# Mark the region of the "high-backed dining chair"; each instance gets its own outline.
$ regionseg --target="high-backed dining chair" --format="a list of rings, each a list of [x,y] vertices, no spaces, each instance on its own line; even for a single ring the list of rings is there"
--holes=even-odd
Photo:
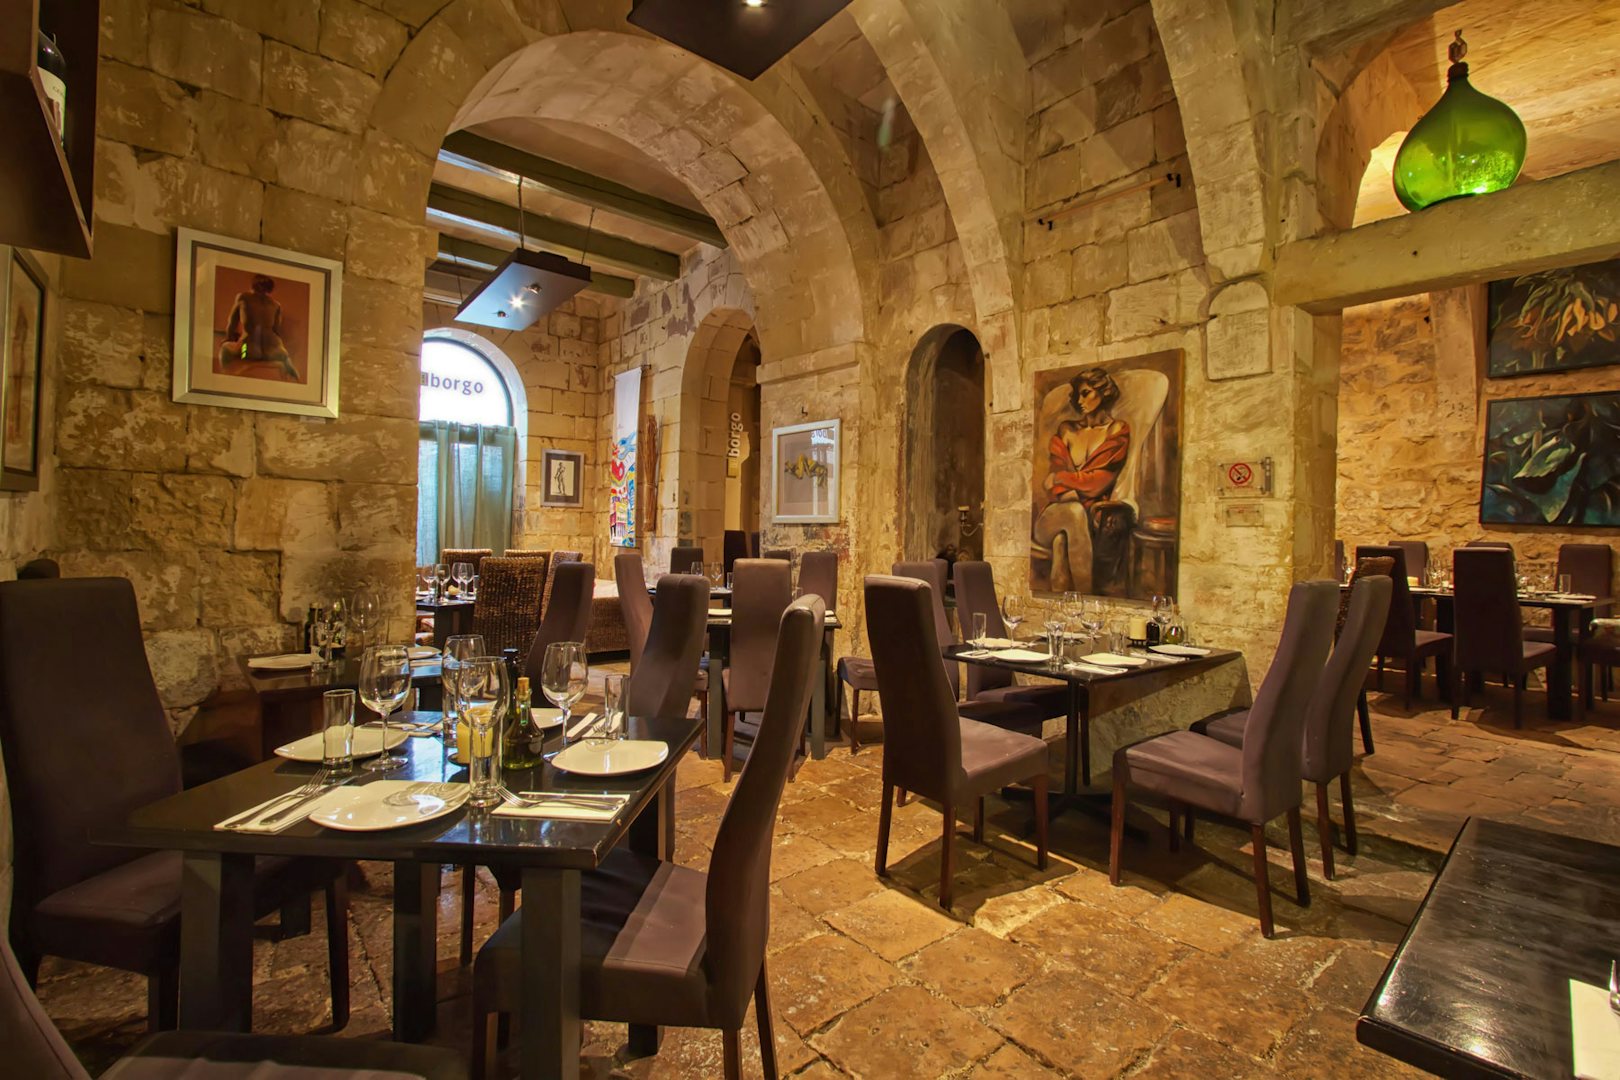
[[[823,632],[824,604],[811,595],[787,604],[774,633],[768,690],[757,740],[722,816],[706,873],[616,847],[599,868],[584,875],[581,888],[582,952],[578,993],[581,1018],[637,1024],[721,1029],[726,1080],[741,1078],[740,1032],[751,998],[755,1006],[764,1076],[775,1080],[777,1070],[765,954],[769,925],[771,847],[778,806],[809,710],[810,682]],[[482,1077],[489,1013],[514,1011],[520,1006],[522,911],[506,920],[480,952],[474,971],[473,1074]],[[751,561],[739,560],[738,573]]]
[[[1300,768],[1303,780],[1316,786],[1318,832],[1325,878],[1335,879],[1328,786],[1337,779],[1343,808],[1345,848],[1351,856],[1357,853],[1350,771],[1353,763],[1356,701],[1385,622],[1393,586],[1390,576],[1362,573],[1351,587],[1347,614],[1337,641],[1308,702],[1305,718]],[[1195,724],[1192,729],[1240,749],[1244,743],[1250,710],[1244,710]]]
[[[558,568],[564,563],[585,561],[581,551],[557,550],[551,553],[548,562],[546,578],[541,601],[540,612],[542,619],[549,605],[557,577]],[[585,640],[582,637],[576,640]],[[591,602],[587,599],[587,605]]]
[[[829,610],[835,610],[838,605],[838,593],[839,560],[836,551],[807,551],[802,553],[797,584],[799,595],[814,594],[820,596]]]
[[[639,662],[650,628],[653,612],[653,603],[647,591],[644,569],[641,557],[638,553],[626,552],[615,556],[614,564],[615,578],[623,621],[625,625],[630,655],[630,663],[632,674]]]
[[[1385,660],[1393,658],[1401,660],[1405,668],[1404,708],[1410,709],[1414,697],[1421,697],[1421,677],[1428,658],[1434,657],[1438,684],[1443,696],[1450,685],[1449,672],[1453,641],[1453,634],[1422,629],[1417,624],[1417,615],[1410,589],[1403,548],[1391,545],[1361,545],[1356,548],[1357,563],[1369,558],[1394,558],[1393,589],[1384,630],[1377,649],[1377,687],[1381,692]]]
[[[182,1077],[247,1078],[255,1080],[366,1080],[383,1076],[421,1080],[465,1080],[467,1073],[459,1056],[449,1049],[365,1039],[186,1032],[164,1032],[147,1038],[101,1075],[104,1080],[151,1080]],[[9,945],[0,939],[0,1044],[5,1050],[5,1075],[32,1080],[91,1080],[86,1071],[38,1001]],[[227,1062],[240,1068],[223,1067]]]
[[[28,561],[17,569],[17,580],[34,580],[61,577],[60,566],[56,560],[47,558],[39,558]]]
[[[10,920],[10,939],[31,982],[41,957],[51,955],[143,974],[148,980],[148,1021],[154,1029],[172,1027],[175,1020],[182,860],[179,852],[143,852],[92,843],[88,831],[182,790],[179,754],[147,660],[133,586],[123,578],[69,578],[0,582],[0,751],[4,758],[15,832],[14,887]],[[335,860],[262,858],[255,861],[254,904],[260,916],[325,889],[333,1013],[337,1028],[346,1024],[349,1010],[347,864]]]
[[[673,574],[702,574],[704,551],[701,546],[677,546],[672,550],[670,559],[669,572]]]
[[[1501,541],[1479,540],[1468,540],[1464,546],[1470,548],[1504,549],[1512,552],[1514,549],[1511,543]]]
[[[1406,574],[1416,578],[1416,582],[1419,586],[1426,584],[1429,559],[1429,549],[1426,541],[1412,541],[1390,540],[1385,545],[1401,549]]]
[[[1603,599],[1612,596],[1613,562],[1613,548],[1607,544],[1566,543],[1559,546],[1555,573],[1560,576],[1570,575],[1573,592]],[[1525,640],[1548,643],[1555,641],[1552,627],[1526,626],[1523,631]]]
[[[708,580],[698,575],[666,575],[658,581],[656,599],[652,604],[652,620],[641,658],[626,683],[626,709],[631,716],[686,716],[694,691],[705,646],[710,587]]]
[[[893,802],[897,788],[939,802],[943,816],[940,905],[947,910],[951,907],[957,810],[975,806],[974,840],[983,843],[983,796],[1015,782],[1028,782],[1033,786],[1038,868],[1046,868],[1048,751],[1043,739],[962,716],[940,660],[941,643],[937,635],[932,584],[917,578],[873,575],[865,580],[867,632],[884,706],[886,739],[882,768],[883,787],[875,865],[877,876],[887,877],[887,853]]]
[[[943,603],[948,579],[948,567],[944,559],[895,562],[891,569],[892,575],[926,582],[931,586],[930,605],[936,640],[942,649],[955,642],[955,634]],[[953,661],[945,661],[944,666],[953,697],[958,700],[961,696],[960,665]]]
[[[585,642],[591,619],[595,577],[594,564],[577,561],[566,561],[553,564],[550,574],[553,591],[539,625],[527,648],[524,670],[534,688],[539,688],[547,646],[560,642]]]
[[[509,559],[491,556],[482,561],[480,573],[480,585],[474,601],[471,632],[482,635],[493,656],[509,648],[527,651],[539,624],[543,593],[549,569],[548,561],[528,558]]]
[[[1525,640],[1513,551],[1478,546],[1454,551],[1454,597],[1456,628],[1455,664],[1457,676],[1451,711],[1454,720],[1468,704],[1467,673],[1500,672],[1512,686],[1514,726],[1522,728],[1522,696],[1530,670],[1555,663],[1556,650],[1553,644]]]
[[[792,556],[792,551],[788,549],[773,549],[762,553],[759,557],[768,559],[791,562]]]
[[[1381,576],[1391,578],[1392,596],[1394,587],[1395,559],[1391,557],[1370,557],[1358,560],[1350,578],[1349,589],[1341,592],[1339,612],[1335,632],[1336,641],[1341,635],[1348,616],[1350,598],[1354,591],[1354,585],[1362,576]],[[1369,755],[1375,752],[1370,719],[1370,712],[1365,687],[1365,671],[1362,671],[1356,699],[1356,705],[1364,753]],[[1387,625],[1387,611],[1384,618]]]
[[[1124,821],[1129,793],[1133,788],[1169,802],[1172,851],[1179,845],[1178,819],[1184,807],[1211,812],[1250,824],[1261,933],[1269,939],[1273,932],[1264,825],[1279,815],[1287,816],[1299,904],[1310,903],[1300,817],[1302,744],[1307,707],[1319,682],[1332,639],[1339,584],[1330,580],[1296,583],[1291,590],[1279,647],[1248,715],[1240,748],[1192,730],[1169,732],[1119,749],[1115,754],[1109,874],[1114,886],[1120,883]]]
[[[440,561],[453,568],[454,564],[458,562],[467,562],[472,564],[474,573],[481,576],[482,572],[481,566],[483,559],[492,555],[493,551],[489,548],[445,548],[441,550]]]
[[[1011,701],[1032,705],[1041,710],[1043,718],[1067,715],[1068,689],[1063,684],[1017,685],[1011,673],[1003,669],[971,664],[966,667],[966,697],[969,702],[992,701]],[[959,623],[971,628],[974,615],[985,615],[988,636],[1005,638],[1007,633],[994,583],[992,567],[986,561],[958,560],[954,567],[955,588]]]
[[[735,562],[739,559],[752,557],[747,533],[741,530],[724,530],[722,544],[722,558],[724,566],[724,572],[728,574],[732,573]]]
[[[732,775],[736,723],[744,713],[763,711],[770,690],[772,666],[776,653],[776,637],[782,616],[791,601],[790,566],[779,559],[739,560],[733,572],[734,588],[728,664],[723,673],[726,716],[722,747],[724,779],[728,783]]]

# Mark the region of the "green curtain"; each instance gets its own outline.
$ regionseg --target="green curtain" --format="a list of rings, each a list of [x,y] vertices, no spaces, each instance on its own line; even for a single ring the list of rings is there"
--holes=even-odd
[[[436,562],[443,548],[488,548],[500,554],[508,548],[511,535],[517,433],[512,427],[458,424],[446,421],[420,422],[418,539],[417,560],[419,566]]]

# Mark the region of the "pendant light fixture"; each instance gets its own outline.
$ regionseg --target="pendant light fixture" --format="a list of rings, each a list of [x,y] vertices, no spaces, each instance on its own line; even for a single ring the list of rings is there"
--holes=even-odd
[[[525,330],[592,283],[589,266],[549,252],[530,251],[526,247],[526,217],[523,206],[522,180],[519,176],[517,184],[519,217],[518,246],[461,305],[455,316],[456,321],[513,331]],[[582,261],[586,257],[594,214],[593,208],[581,256]]]
[[[748,79],[752,81],[849,4],[850,0],[634,0],[628,22]]]
[[[1527,139],[1524,124],[1508,105],[1473,88],[1468,80],[1467,46],[1459,29],[1449,47],[1448,86],[1441,98],[1411,129],[1396,154],[1392,170],[1395,193],[1406,209],[1415,211],[1449,199],[1507,189],[1517,178],[1526,157]]]

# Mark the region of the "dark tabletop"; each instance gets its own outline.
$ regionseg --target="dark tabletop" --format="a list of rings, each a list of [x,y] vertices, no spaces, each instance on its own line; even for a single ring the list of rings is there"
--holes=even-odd
[[[249,668],[245,657],[241,663],[250,687],[261,698],[309,697],[328,690],[358,688],[360,661],[355,658],[339,659],[317,672],[312,667],[288,671],[263,671]],[[440,663],[435,659],[425,663],[412,662],[412,683],[417,684],[438,680],[441,675]]]
[[[671,779],[681,757],[695,743],[703,722],[697,718],[630,718],[630,738],[663,740],[671,746],[669,756],[660,767],[622,777],[585,777],[563,773],[546,764],[527,772],[507,772],[505,782],[512,791],[570,791],[625,792],[632,798],[612,823],[500,817],[467,808],[422,825],[377,832],[341,832],[304,821],[276,835],[218,831],[214,824],[276,795],[302,786],[318,766],[279,760],[269,761],[141,808],[123,822],[111,822],[92,831],[95,842],[154,849],[266,855],[302,855],[360,859],[499,864],[587,869],[596,866],[661,787]],[[409,738],[400,751],[409,755],[408,766],[379,775],[360,772],[353,785],[376,780],[465,781],[467,770],[446,760],[441,740],[432,738]],[[553,739],[547,752],[561,744]]]
[[[448,598],[438,601],[433,600],[431,596],[425,598],[420,596],[415,600],[416,610],[420,613],[434,613],[455,611],[473,607],[476,602],[472,599]]]
[[[1521,607],[1536,609],[1567,609],[1601,611],[1613,606],[1617,600],[1610,597],[1597,597],[1584,599],[1557,598],[1545,593],[1527,592],[1516,595]],[[1454,600],[1454,590],[1425,586],[1409,586],[1409,593],[1419,599]],[[1340,584],[1341,593],[1349,589],[1349,584]]]
[[[1449,1077],[1569,1077],[1573,1071],[1569,978],[1607,987],[1610,961],[1620,957],[1620,847],[1472,817],[1462,828],[1406,935],[1363,1010],[1356,1032],[1360,1042],[1434,1073]]]
[[[965,655],[981,651],[978,647],[968,644],[952,644],[943,650],[948,659],[1075,683],[1115,682],[1170,671],[1188,671],[1199,670],[1241,658],[1240,651],[1213,648],[1207,656],[1181,659],[1177,662],[1149,662],[1137,667],[1123,668],[1106,675],[1050,667],[1046,659],[1023,661]],[[1021,642],[1016,647],[1039,651],[1039,643]]]

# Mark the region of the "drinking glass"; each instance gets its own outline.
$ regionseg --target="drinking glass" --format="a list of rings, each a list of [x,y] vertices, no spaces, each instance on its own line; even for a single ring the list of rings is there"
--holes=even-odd
[[[731,591],[733,588],[734,573],[726,573],[724,581],[724,586],[726,590]]]
[[[709,565],[708,574],[708,578],[712,587],[717,588],[721,586],[725,579],[724,562],[714,562]]]
[[[419,598],[425,594],[432,595],[434,584],[433,565],[425,564],[416,568],[416,592]]]
[[[408,648],[402,646],[376,646],[366,650],[362,661],[359,679],[359,696],[366,706],[380,715],[383,727],[382,741],[384,752],[368,764],[367,771],[382,772],[405,764],[405,758],[388,750],[389,718],[404,702],[411,685],[411,673]]]
[[[441,655],[441,681],[443,689],[443,700],[449,724],[444,742],[448,750],[453,738],[456,745],[464,749],[470,745],[470,738],[463,744],[463,730],[467,724],[466,717],[459,712],[457,680],[463,664],[472,658],[489,654],[483,636],[475,634],[454,635],[446,639]]]
[[[462,663],[456,682],[458,690],[458,707],[469,719],[470,735],[468,751],[470,791],[468,803],[477,807],[489,807],[503,801],[496,757],[496,732],[508,709],[511,686],[505,661],[498,657],[471,657]]]
[[[1567,595],[1573,592],[1573,579],[1571,574],[1558,574],[1556,580],[1556,586],[1558,593]]]
[[[611,674],[604,679],[604,721],[599,729],[602,742],[627,738],[627,717],[625,707],[625,692],[628,678],[622,674]]]
[[[1061,608],[1051,608],[1044,614],[1043,624],[1047,634],[1049,649],[1049,666],[1055,669],[1060,665],[1061,651],[1060,640],[1065,621]]]
[[[435,599],[441,602],[444,598],[446,585],[450,578],[451,571],[448,564],[441,562],[434,564],[433,571],[435,586]]]
[[[326,691],[323,695],[323,766],[336,773],[346,774],[353,768],[353,737],[356,703],[356,691],[351,689]]]
[[[1153,622],[1157,625],[1159,641],[1164,641],[1164,629],[1168,624],[1171,613],[1175,605],[1174,598],[1168,595],[1157,594],[1152,597],[1152,608],[1151,617]]]
[[[974,612],[972,616],[972,634],[971,643],[981,646],[988,636],[988,618],[985,612]]]
[[[377,628],[381,615],[381,602],[375,590],[363,587],[350,594],[348,602],[348,618],[360,639],[354,644],[362,648],[369,644],[368,633]]]
[[[464,597],[466,599],[471,600],[475,600],[480,586],[480,574],[474,573],[470,579]]]
[[[1016,595],[1008,595],[1002,599],[1002,614],[1009,638],[1017,640],[1017,630],[1024,618],[1024,603],[1022,598]]]
[[[315,646],[318,659],[316,667],[323,670],[330,662],[329,647],[331,643],[332,627],[330,612],[323,606],[317,606],[311,630],[312,642]]]
[[[453,564],[451,571],[451,577],[456,582],[458,589],[458,595],[466,593],[467,585],[473,575],[473,564],[465,561],[459,561]]]
[[[1102,605],[1099,599],[1093,598],[1084,599],[1081,607],[1080,626],[1090,641],[1094,644],[1103,627],[1104,622]]]
[[[571,718],[571,709],[584,695],[588,680],[588,667],[583,642],[556,642],[547,646],[542,665],[542,688],[548,699],[562,711],[562,737],[566,744]]]

